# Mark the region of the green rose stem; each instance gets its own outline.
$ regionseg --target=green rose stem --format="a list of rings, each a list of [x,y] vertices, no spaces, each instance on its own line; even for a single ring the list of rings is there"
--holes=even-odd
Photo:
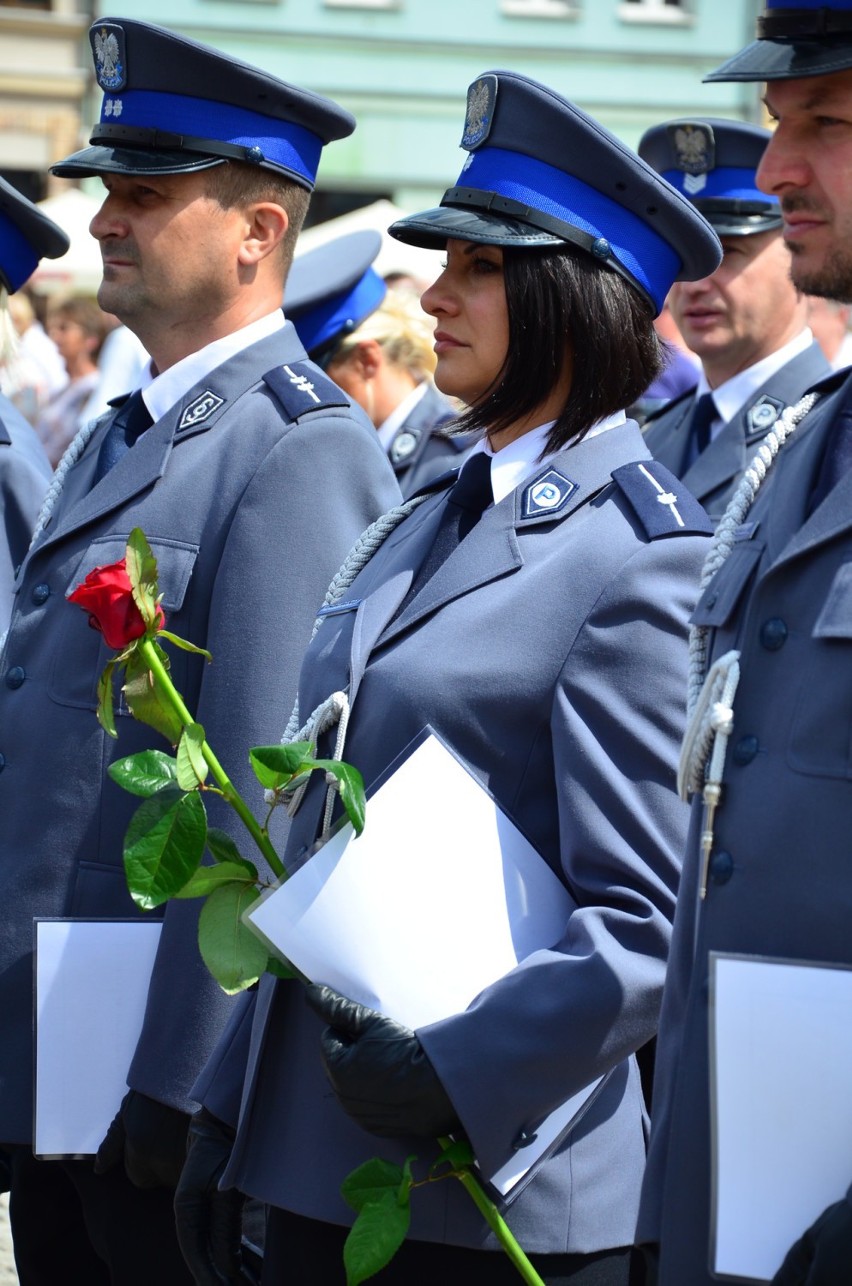
[[[253,838],[260,851],[277,877],[286,879],[286,871],[273,846],[266,831],[260,827],[252,813],[232,783],[205,739],[200,747],[203,757],[228,802],[234,809]],[[192,725],[194,721],[164,666],[150,637],[143,636],[137,646],[160,689],[185,727]]]
[[[454,1171],[454,1176],[460,1181],[499,1240],[504,1251],[525,1282],[532,1286],[544,1286],[544,1282],[534,1268],[495,1205],[487,1196],[474,1175],[465,1166]],[[444,1150],[452,1146],[452,1140],[443,1137],[438,1139],[439,1144]]]

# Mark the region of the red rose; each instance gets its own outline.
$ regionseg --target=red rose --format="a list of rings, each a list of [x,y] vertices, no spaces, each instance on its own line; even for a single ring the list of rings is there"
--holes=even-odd
[[[67,597],[89,613],[90,625],[102,633],[108,646],[118,651],[146,632],[146,623],[135,602],[124,559],[118,562],[96,568],[88,574],[84,582]],[[164,628],[165,618],[162,609],[158,608],[157,628]]]

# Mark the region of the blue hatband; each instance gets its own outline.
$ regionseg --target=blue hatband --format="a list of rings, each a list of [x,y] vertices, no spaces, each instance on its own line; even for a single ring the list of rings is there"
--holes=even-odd
[[[376,309],[383,300],[387,291],[386,283],[373,268],[368,268],[353,288],[342,297],[337,296],[303,313],[295,313],[292,317],[299,336],[306,350],[310,353],[337,336],[343,337],[350,322],[356,326]]]
[[[681,268],[681,260],[666,240],[638,216],[578,178],[537,159],[506,149],[490,147],[471,153],[458,184],[495,193],[527,205],[584,232],[593,238],[603,238],[609,243],[613,256],[661,308],[672,281],[677,278]]]
[[[229,145],[261,150],[263,159],[314,183],[323,146],[321,139],[305,127],[235,106],[168,92],[141,90],[126,90],[114,95],[106,94],[102,105],[101,124],[113,127],[109,140],[115,146],[121,142],[116,127],[158,130],[181,135],[198,135],[201,140],[218,141]],[[91,142],[101,141],[96,127]]]
[[[39,263],[40,256],[20,229],[9,219],[0,214],[0,278],[7,280],[10,293],[17,291],[30,277]]]

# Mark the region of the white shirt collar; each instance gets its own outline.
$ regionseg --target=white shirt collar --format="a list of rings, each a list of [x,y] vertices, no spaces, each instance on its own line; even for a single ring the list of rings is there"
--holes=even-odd
[[[813,342],[812,331],[806,327],[799,335],[775,352],[711,390],[702,370],[696,390],[696,398],[707,392],[712,393],[719,420],[712,429],[719,429],[734,417],[737,413],[766,382],[774,374]]]
[[[377,429],[380,443],[385,451],[389,452],[391,444],[397,431],[426,393],[428,385],[425,379],[420,384],[416,385],[408,395],[397,406]]]
[[[485,438],[475,445],[471,453],[483,451],[492,457],[491,480],[495,503],[499,503],[529,476],[538,471],[556,452],[546,453],[547,439],[555,421],[551,421],[525,433],[495,453],[491,451]],[[594,424],[585,437],[593,437],[626,422],[626,413],[622,410]]]
[[[283,310],[277,310],[228,335],[214,341],[176,363],[161,374],[154,376],[150,359],[141,374],[139,386],[143,393],[143,400],[155,423],[161,418],[196,384],[225,361],[239,352],[283,328],[285,324]]]

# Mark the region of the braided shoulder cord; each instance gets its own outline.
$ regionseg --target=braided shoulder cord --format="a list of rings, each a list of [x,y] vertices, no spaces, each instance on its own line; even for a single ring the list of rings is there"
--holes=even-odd
[[[688,723],[681,750],[677,783],[681,798],[688,799],[690,794],[701,794],[704,806],[703,825],[700,838],[701,858],[699,898],[705,898],[714,839],[715,813],[721,798],[724,766],[728,742],[734,726],[734,700],[740,678],[739,651],[732,650],[717,659],[708,672],[707,665],[709,629],[705,626],[694,626],[689,633]],[[819,399],[819,393],[809,393],[794,406],[786,408],[762,442],[739,484],[716,531],[703,567],[700,584],[703,591],[731,553],[737,528],[741,525],[781,448],[801,421]]]
[[[701,593],[729,556],[734,544],[736,530],[740,527],[780,449],[801,421],[819,399],[819,393],[809,393],[792,407],[787,407],[763,440],[743,476],[716,531],[702,569],[700,587]],[[687,709],[690,717],[696,706],[706,676],[708,628],[694,625],[690,631]]]
[[[47,491],[35,525],[30,545],[31,549],[48,523],[64,487],[65,479],[70,469],[76,464],[103,417],[98,417],[85,424],[73,439],[60,460]],[[111,410],[108,414],[114,414]]]

